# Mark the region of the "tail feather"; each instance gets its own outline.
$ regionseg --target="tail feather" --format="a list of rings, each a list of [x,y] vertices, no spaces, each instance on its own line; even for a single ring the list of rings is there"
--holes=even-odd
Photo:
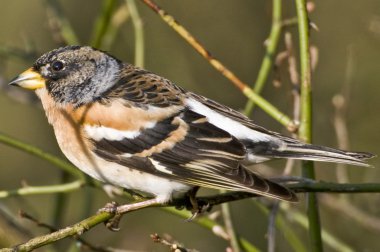
[[[233,178],[240,184],[244,186],[244,191],[250,192],[255,194],[264,196],[280,200],[291,202],[298,202],[298,198],[294,192],[284,186],[264,178],[257,174],[249,170],[242,165],[237,169],[238,175]]]
[[[272,142],[268,142],[264,146],[260,141],[260,145],[254,144],[251,148],[247,146],[249,151],[254,155],[265,157],[274,158],[285,158],[306,160],[327,162],[340,163],[362,166],[370,167],[372,166],[365,161],[375,156],[373,154],[365,152],[353,152],[340,150],[328,147],[309,144],[298,142],[288,142],[281,144],[275,144]],[[256,147],[260,146],[260,148]]]
[[[308,144],[287,144],[284,150],[279,152],[283,155],[288,155],[289,158],[302,159],[315,161],[319,161],[350,164],[361,166],[370,167],[370,165],[365,161],[375,156],[371,153],[361,152],[352,152],[340,150],[328,147],[314,145]]]

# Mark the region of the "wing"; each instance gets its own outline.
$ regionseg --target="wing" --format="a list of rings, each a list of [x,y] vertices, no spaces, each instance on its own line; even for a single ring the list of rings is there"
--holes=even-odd
[[[110,98],[118,98],[123,99],[134,106],[145,108],[152,106],[161,108],[171,106],[176,106],[183,105],[184,90],[174,84],[170,81],[162,77],[140,68],[127,64],[126,63],[120,75],[121,77],[114,87],[105,94],[104,95],[106,100]]]
[[[90,126],[84,128],[93,143],[93,150],[97,155],[110,161],[119,163],[125,166],[162,177],[197,186],[238,191],[245,191],[257,194],[280,199],[294,201],[296,198],[293,193],[281,186],[264,179],[248,170],[240,164],[246,154],[245,146],[233,136],[209,123],[206,118],[188,109],[184,110],[163,120],[159,121],[137,133],[122,131],[117,136],[112,134],[104,134],[100,137],[103,128]]]

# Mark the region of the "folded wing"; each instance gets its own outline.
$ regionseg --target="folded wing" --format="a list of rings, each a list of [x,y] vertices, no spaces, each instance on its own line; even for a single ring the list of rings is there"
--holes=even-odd
[[[246,148],[240,141],[227,132],[209,123],[207,118],[187,109],[180,112],[145,128],[138,133],[134,132],[120,131],[119,135],[109,134],[101,128],[95,135],[96,128],[84,127],[93,142],[93,151],[98,155],[110,161],[118,163],[128,167],[169,179],[196,186],[237,191],[244,191],[288,201],[295,201],[296,197],[291,191],[279,185],[262,178],[246,169],[241,163],[246,157]],[[104,136],[100,137],[102,129]]]

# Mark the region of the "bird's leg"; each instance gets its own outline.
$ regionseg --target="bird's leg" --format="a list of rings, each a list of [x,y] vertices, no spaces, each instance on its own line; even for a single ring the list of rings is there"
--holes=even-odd
[[[190,203],[192,207],[191,212],[192,212],[192,216],[185,221],[191,221],[194,219],[200,214],[206,211],[209,211],[210,207],[210,206],[208,203],[204,204],[198,204],[200,203],[196,197],[196,194],[199,189],[199,187],[193,187],[187,194],[187,195],[189,198]]]
[[[104,222],[105,225],[107,229],[108,229],[111,231],[116,232],[120,230],[119,225],[122,215],[118,213],[117,209],[119,205],[118,204],[117,202],[111,202],[109,203],[108,203],[102,208],[97,211],[98,213],[103,212],[114,214],[114,216],[110,219]]]

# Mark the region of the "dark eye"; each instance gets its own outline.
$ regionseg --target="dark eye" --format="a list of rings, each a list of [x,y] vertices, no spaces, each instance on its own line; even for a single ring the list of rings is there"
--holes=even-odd
[[[55,71],[59,71],[63,69],[64,67],[64,66],[63,62],[59,61],[56,61],[52,63],[51,66],[52,70]]]

